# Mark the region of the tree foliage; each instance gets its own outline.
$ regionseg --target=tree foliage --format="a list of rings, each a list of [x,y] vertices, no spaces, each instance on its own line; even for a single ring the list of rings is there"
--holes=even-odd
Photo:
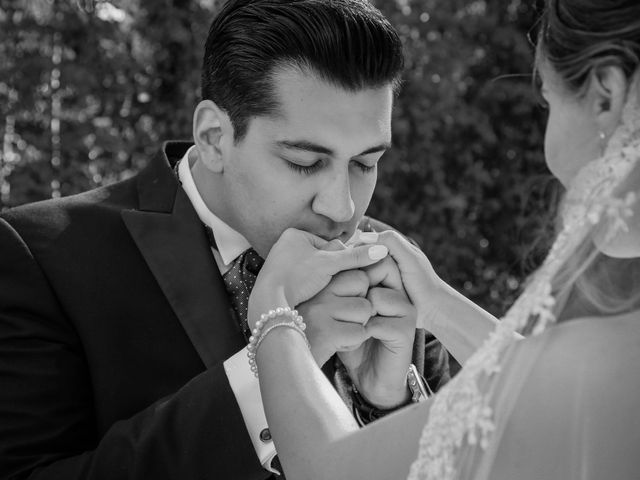
[[[382,160],[377,188],[369,213],[399,228],[420,243],[439,273],[448,281],[495,314],[501,314],[517,292],[527,271],[540,260],[537,253],[529,264],[523,263],[529,245],[551,224],[543,213],[549,204],[554,183],[549,181],[542,156],[543,113],[538,107],[531,79],[534,52],[526,36],[536,20],[536,9],[521,0],[375,0],[401,34],[407,54],[407,71],[394,113],[394,148]],[[0,208],[77,192],[125,178],[141,169],[163,139],[190,138],[192,111],[198,100],[200,60],[209,24],[220,4],[212,0],[2,0],[0,11],[0,133],[3,143],[0,160]]]
[[[466,295],[498,315],[503,313],[520,289],[524,277],[539,260],[544,243],[530,254],[529,249],[550,229],[550,216],[545,214],[555,193],[555,184],[548,174],[542,156],[544,112],[539,107],[532,79],[534,49],[528,37],[539,13],[530,2],[511,1],[427,0],[398,0],[394,2],[383,1],[377,3],[402,34],[409,62],[404,85],[397,103],[394,124],[394,148],[383,162],[371,213],[392,223],[420,243],[440,275]]]

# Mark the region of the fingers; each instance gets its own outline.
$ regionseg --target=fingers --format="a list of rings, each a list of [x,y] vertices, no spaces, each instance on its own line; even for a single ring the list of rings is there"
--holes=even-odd
[[[320,367],[334,354],[338,351],[350,351],[356,349],[370,337],[364,326],[372,314],[372,308],[369,301],[362,297],[345,298],[333,297],[337,300],[330,307],[332,311],[328,312],[327,304],[309,305],[301,305],[300,307],[307,324],[306,334],[311,346],[312,354]]]
[[[324,290],[336,296],[345,297],[365,297],[369,289],[369,276],[363,271],[358,269],[341,272],[335,275],[329,284]]]
[[[314,339],[309,338],[312,354],[318,365],[322,367],[331,356],[338,352],[350,352],[357,349],[370,338],[370,335],[364,326],[359,324],[351,323],[334,322],[332,328],[324,330],[318,333]]]
[[[388,254],[388,248],[383,245],[362,245],[345,249],[338,251],[324,251],[320,252],[323,261],[319,262],[319,268],[325,268],[327,274],[332,276],[341,271],[363,268],[374,264],[386,257]]]
[[[352,323],[337,323],[333,330],[333,336],[334,340],[333,344],[335,352],[342,351],[351,351],[361,346],[370,336],[369,332],[367,330],[363,325]]]
[[[279,242],[288,243],[296,243],[298,242],[307,243],[311,245],[317,249],[321,249],[327,245],[327,241],[311,233],[293,228],[287,228],[280,236]]]
[[[369,335],[384,342],[390,342],[395,346],[406,345],[407,341],[412,341],[415,331],[417,319],[416,309],[409,301],[404,293],[393,289],[377,287],[370,290],[368,297],[377,315],[370,318],[365,327]]]
[[[281,236],[278,243],[291,249],[299,248],[304,244],[312,246],[316,251],[314,266],[318,269],[318,274],[332,276],[342,271],[363,268],[377,263],[388,255],[388,248],[383,245],[361,245],[347,248],[342,242],[336,239],[328,242],[310,233],[289,227]]]
[[[345,244],[338,239],[334,239],[324,244],[321,248],[321,250],[330,251],[338,251],[346,249],[347,247]]]
[[[368,232],[368,236],[361,240],[370,243],[375,243],[386,246],[389,251],[389,255],[397,262],[401,269],[410,267],[415,263],[418,258],[426,258],[423,252],[397,232],[392,230],[388,230],[380,233],[372,232]]]
[[[368,336],[381,341],[389,348],[398,348],[405,347],[411,342],[412,344],[415,333],[415,329],[409,319],[400,317],[392,317],[376,316],[371,318],[364,328]]]
[[[367,276],[369,281],[369,284],[374,286],[379,285],[389,288],[400,290],[404,288],[401,275],[397,265],[393,259],[388,255],[386,258],[377,263],[363,269]]]
[[[373,309],[377,315],[392,317],[400,317],[411,316],[415,317],[415,308],[404,293],[394,289],[379,287],[374,287],[368,291],[367,298],[371,303]]]
[[[343,250],[348,247],[343,242],[338,239],[334,239],[330,241],[327,241],[309,232],[292,228],[288,228],[282,233],[280,238],[285,242],[307,242],[315,248],[319,250],[332,251],[338,251]]]
[[[329,324],[336,321],[340,322],[349,323],[366,324],[370,317],[374,315],[375,311],[371,303],[367,298],[361,297],[340,297],[334,296],[328,302],[326,298],[321,298],[316,304],[313,300],[299,306],[298,309],[302,314],[308,325],[315,329],[329,328]]]
[[[389,251],[388,258],[392,258],[398,266],[404,288],[412,302],[420,312],[420,316],[423,320],[433,308],[434,300],[443,290],[444,283],[437,274],[425,254],[418,248],[395,231],[386,231],[377,234],[376,242],[387,247]],[[373,237],[368,240],[373,241]]]
[[[388,255],[388,248],[383,245],[361,245],[347,248],[338,240],[328,242],[310,233],[290,228],[285,231],[271,249],[258,279],[270,277],[271,290],[278,288],[282,289],[287,302],[293,305],[298,305],[313,297],[325,288],[336,274],[345,271],[364,268],[377,263]]]
[[[336,321],[348,323],[357,323],[362,325],[366,324],[369,319],[375,312],[370,301],[362,297],[337,297],[332,309],[330,316]]]

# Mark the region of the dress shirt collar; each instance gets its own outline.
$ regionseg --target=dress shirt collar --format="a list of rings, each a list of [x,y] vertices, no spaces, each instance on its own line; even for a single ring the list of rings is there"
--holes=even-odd
[[[191,171],[192,166],[189,162],[189,153],[196,147],[192,146],[185,154],[180,161],[178,168],[178,174],[184,190],[201,221],[212,229],[217,247],[223,262],[227,266],[244,251],[252,247],[243,235],[233,229],[212,212],[206,205],[195,184]]]

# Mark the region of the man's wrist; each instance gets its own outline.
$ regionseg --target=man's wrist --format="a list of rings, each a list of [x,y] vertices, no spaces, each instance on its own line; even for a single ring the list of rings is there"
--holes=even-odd
[[[365,389],[359,389],[355,382],[353,385],[353,389],[362,399],[365,403],[373,408],[381,410],[394,410],[409,403],[411,397],[411,393],[406,382],[405,382],[396,390],[375,391],[375,392]]]
[[[411,396],[407,387],[407,400],[390,408],[381,408],[373,405],[362,395],[353,383],[351,388],[352,410],[354,417],[360,426],[364,426],[397,410],[411,403]]]
[[[430,390],[414,365],[412,363],[408,369],[404,391],[401,401],[397,401],[389,406],[374,404],[361,393],[353,382],[351,387],[352,407],[354,416],[361,426],[365,425],[373,421],[408,405],[426,400],[430,394]]]

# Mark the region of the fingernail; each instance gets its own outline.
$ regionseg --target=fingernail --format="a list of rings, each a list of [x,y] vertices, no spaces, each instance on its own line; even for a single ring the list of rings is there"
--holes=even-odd
[[[388,253],[388,249],[386,246],[382,245],[373,245],[375,246],[371,246],[368,250],[368,254],[371,260],[380,260],[386,257]]]
[[[359,235],[359,240],[363,242],[364,243],[373,243],[377,241],[378,239],[378,233],[376,232],[360,232]]]

